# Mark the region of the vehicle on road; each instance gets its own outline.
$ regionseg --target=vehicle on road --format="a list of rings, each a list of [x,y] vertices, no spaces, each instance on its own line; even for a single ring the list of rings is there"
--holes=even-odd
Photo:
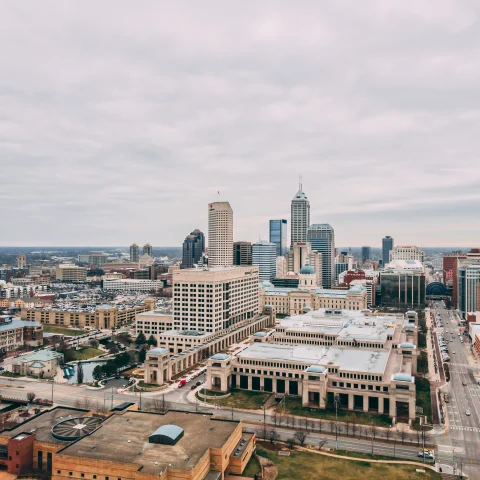
[[[462,382],[463,387],[464,386],[468,385],[467,384],[467,383],[464,379]]]
[[[457,352],[453,351],[452,350],[452,354],[455,354]]]
[[[420,451],[417,456],[429,459],[434,459],[434,452],[430,450],[423,450],[425,451]]]
[[[449,403],[449,396],[448,394],[444,394],[444,399],[445,403]]]
[[[180,380],[178,387],[179,385],[179,389],[180,388],[184,386],[187,382],[185,379],[181,379],[183,380]]]
[[[466,416],[470,416],[471,414],[470,410],[468,408],[465,412]]]

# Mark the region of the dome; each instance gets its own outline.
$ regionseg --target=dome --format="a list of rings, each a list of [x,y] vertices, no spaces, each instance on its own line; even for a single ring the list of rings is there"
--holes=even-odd
[[[305,265],[301,268],[300,273],[300,274],[304,274],[313,275],[316,273],[314,267],[310,265]]]

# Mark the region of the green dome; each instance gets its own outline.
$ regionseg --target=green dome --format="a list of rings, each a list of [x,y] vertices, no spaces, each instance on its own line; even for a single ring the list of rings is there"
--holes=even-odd
[[[301,268],[300,273],[300,274],[304,274],[313,275],[316,273],[314,267],[310,265],[305,265]]]

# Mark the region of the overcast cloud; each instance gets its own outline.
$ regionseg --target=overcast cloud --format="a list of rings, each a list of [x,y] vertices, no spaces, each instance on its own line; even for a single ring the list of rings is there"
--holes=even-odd
[[[155,245],[180,245],[191,229],[207,229],[207,203],[218,199],[229,200],[234,210],[234,239],[253,240],[268,237],[268,218],[290,218],[290,202],[298,188],[298,175],[303,175],[303,188],[311,202],[312,223],[328,222],[335,228],[337,245],[380,245],[382,235],[391,234],[398,244],[477,246],[480,242],[480,50],[479,1],[413,1],[211,2],[39,1],[4,1],[0,5],[0,245],[122,245],[149,242]]]

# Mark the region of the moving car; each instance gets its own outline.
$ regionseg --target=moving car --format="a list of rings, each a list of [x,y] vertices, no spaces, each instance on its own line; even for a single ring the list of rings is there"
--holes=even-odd
[[[179,384],[179,388],[183,387],[186,383],[187,383],[185,379],[181,379],[183,380],[180,380]]]
[[[418,452],[418,457],[423,457],[429,459],[434,459],[434,452],[431,450],[425,450]]]
[[[466,416],[470,416],[471,414],[470,410],[468,408],[465,412]]]
[[[463,387],[464,386],[468,385],[467,384],[467,383],[464,379],[462,382]]]

